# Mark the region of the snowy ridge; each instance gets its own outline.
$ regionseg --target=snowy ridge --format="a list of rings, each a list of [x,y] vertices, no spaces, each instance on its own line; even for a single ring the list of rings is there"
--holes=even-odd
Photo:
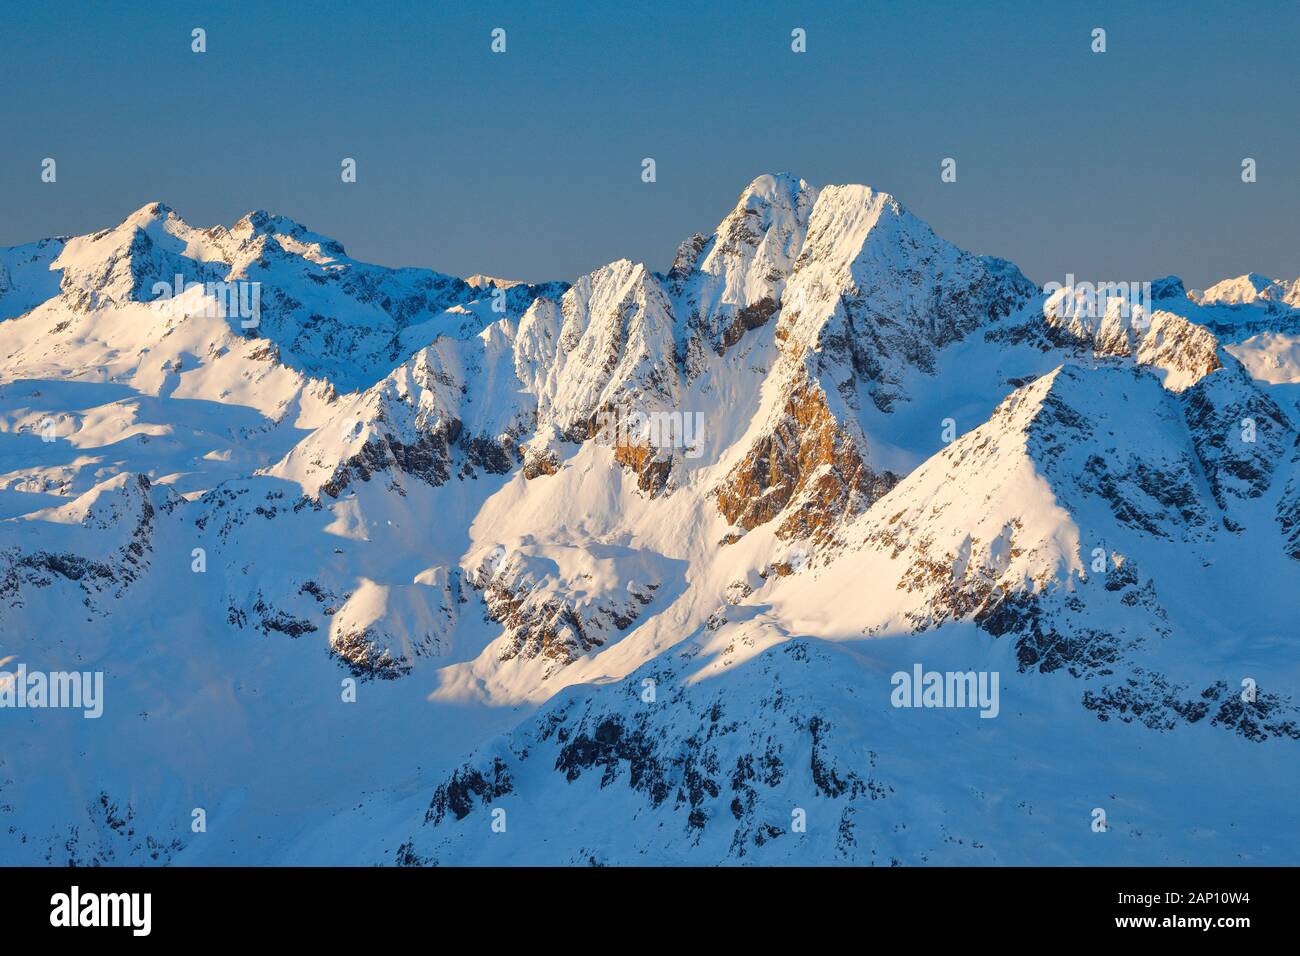
[[[0,252],[0,658],[34,668],[103,671],[105,714],[0,709],[32,743],[0,765],[0,848],[14,862],[727,863],[1293,862],[1300,857],[1291,750],[1300,738],[1300,684],[1288,596],[1300,583],[1300,413],[1290,286],[1249,276],[1191,299],[1174,276],[1154,282],[1151,307],[1084,318],[1005,261],[957,249],[888,195],[862,185],[821,187],[785,173],[755,178],[714,232],[684,242],[667,274],[621,259],[567,283],[527,284],[357,263],[336,241],[264,211],[203,231],[153,203],[110,230]],[[998,714],[895,707],[890,676],[916,666],[1000,676]],[[206,286],[161,309],[153,291],[179,274],[185,282],[259,284],[260,321],[216,311]],[[1098,842],[1088,825],[1093,806],[1112,814],[1114,839]],[[208,809],[209,833],[188,829],[194,806]]]

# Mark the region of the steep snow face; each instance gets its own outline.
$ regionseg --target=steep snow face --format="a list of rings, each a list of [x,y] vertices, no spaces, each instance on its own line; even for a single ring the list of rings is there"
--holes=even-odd
[[[650,407],[675,407],[680,391],[673,347],[673,311],[663,289],[645,266],[621,260],[579,279],[560,301],[560,323],[554,356],[554,374],[538,394],[539,416],[563,434],[575,433],[585,436],[597,411],[622,404]]]
[[[836,522],[863,509],[887,490],[898,476],[872,460],[873,413],[888,414],[912,396],[907,386],[916,373],[933,376],[941,353],[973,331],[1018,311],[1035,291],[1013,265],[973,256],[940,239],[888,195],[857,186],[823,188],[813,208],[804,242],[781,300],[775,336],[779,349],[773,382],[747,439],[748,450],[717,489],[720,508],[728,520],[745,531],[782,516],[777,533],[783,537],[831,537]]]
[[[834,556],[822,580],[810,586],[815,594],[847,586],[851,577],[870,580],[876,620],[865,620],[855,629],[923,631],[958,619],[982,619],[1010,597],[1070,592],[1088,575],[1093,540],[1117,547],[1117,539],[1170,540],[1192,547],[1214,539],[1217,512],[1198,463],[1179,404],[1149,372],[1119,369],[1091,370],[1066,365],[1011,394],[985,423],[958,439],[907,477],[844,531],[844,550]],[[844,609],[833,602],[805,602],[798,586],[781,585],[796,605],[822,609],[827,621],[844,618]],[[1125,424],[1135,414],[1142,414],[1147,426],[1136,436]],[[1103,566],[1093,572],[1105,571],[1113,563],[1103,544]],[[1130,552],[1115,552],[1121,562]]]
[[[744,333],[765,324],[776,311],[785,286],[804,241],[817,190],[804,181],[788,174],[758,176],[742,193],[735,208],[709,238],[698,234],[681,245],[667,279],[682,324],[679,335],[686,337],[679,344],[690,375],[699,374],[705,350],[721,352],[735,344]]]
[[[466,478],[477,469],[496,474],[508,472],[520,459],[519,442],[536,420],[536,407],[522,395],[515,373],[512,324],[503,319],[470,339],[438,338],[368,390],[337,400],[328,419],[265,473],[296,483],[306,495],[338,497],[353,481],[383,473],[390,483],[412,478],[437,486],[455,477]]]
[[[16,317],[59,294],[59,275],[51,272],[51,263],[61,255],[66,239],[52,238],[25,245],[0,250],[0,320]]]
[[[1252,302],[1191,302],[1175,278],[1153,282],[1151,307],[1088,318],[1035,290],[1013,265],[952,247],[890,197],[861,185],[817,188],[787,174],[756,178],[713,234],[686,242],[667,276],[618,260],[575,281],[537,286],[369,266],[291,220],[256,212],[229,229],[195,230],[157,204],[102,233],[3,251],[0,267],[0,659],[46,669],[89,669],[105,675],[105,714],[18,713],[26,745],[0,763],[0,847],[16,862],[738,863],[1293,862],[1300,858],[1291,749],[1300,737],[1290,595],[1300,584],[1300,472],[1291,377],[1261,373],[1263,355],[1283,355],[1289,314]],[[976,710],[896,708],[890,679],[917,666],[1000,677],[1002,698]],[[167,310],[150,299],[178,270],[185,281],[260,283],[262,313],[255,329],[213,307],[220,290],[192,288]],[[1103,847],[1089,828],[1091,806],[1106,806],[1115,824]],[[192,806],[207,808],[210,840],[189,830]]]
[[[1012,266],[1002,261],[973,256],[942,240],[890,196],[861,186],[827,187],[819,195],[809,223],[808,234],[784,298],[778,336],[791,356],[815,355],[815,370],[852,404],[859,390],[882,410],[904,396],[898,391],[900,372],[907,364],[931,371],[937,350],[962,338],[977,327],[1008,315],[1031,297],[1036,289]]]
[[[681,414],[683,382],[675,347],[675,317],[671,302],[657,278],[642,265],[622,259],[577,280],[555,305],[550,299],[537,299],[521,320],[515,345],[515,372],[536,404],[536,432],[526,448],[527,475],[554,473],[566,451],[561,445],[593,439],[614,447],[620,463],[638,474],[642,489],[655,493],[662,489],[672,464],[673,449],[654,446],[633,419],[643,422],[657,415]]]
[[[158,297],[153,288],[155,283],[162,282],[172,285],[177,274],[187,282],[217,281],[225,270],[213,259],[220,251],[219,241],[190,228],[168,207],[160,203],[151,203],[134,212],[115,228],[67,240],[59,256],[49,267],[62,273],[60,285],[65,303],[74,311],[83,312],[135,302],[149,302]]]
[[[801,179],[784,174],[778,176],[763,175],[748,186],[739,199],[736,209],[725,219],[704,249],[698,264],[700,304],[706,313],[713,314],[719,305],[744,307],[768,298],[777,299],[802,247],[810,214],[817,196],[817,190]]]

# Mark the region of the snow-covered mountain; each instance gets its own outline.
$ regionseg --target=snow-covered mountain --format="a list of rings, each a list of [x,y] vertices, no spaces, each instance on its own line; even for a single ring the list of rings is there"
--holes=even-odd
[[[0,860],[41,863],[1297,863],[1300,674],[1291,598],[1300,583],[1300,309],[1295,284],[1248,276],[1190,295],[1175,277],[1155,281],[1146,305],[1082,313],[1065,293],[1044,294],[1011,263],[957,249],[890,196],[865,186],[815,186],[787,174],[756,178],[714,232],[684,241],[666,274],[622,259],[571,281],[535,285],[357,263],[334,241],[268,212],[202,231],[155,202],[103,232],[0,250],[0,670],[35,672],[102,672],[103,712],[0,706],[13,745],[0,756]],[[898,674],[965,674],[991,695],[979,706],[899,706]]]

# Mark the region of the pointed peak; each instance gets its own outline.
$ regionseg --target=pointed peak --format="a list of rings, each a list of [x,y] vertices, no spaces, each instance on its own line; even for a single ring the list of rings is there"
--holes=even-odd
[[[839,185],[830,185],[823,187],[822,194],[839,197],[840,201],[884,206],[888,205],[897,213],[906,212],[905,208],[892,194],[868,185],[851,183]]]
[[[345,257],[346,253],[341,243],[333,239],[315,232],[298,222],[288,217],[262,209],[256,209],[243,216],[231,229],[231,234],[237,238],[244,239],[259,237],[286,237],[304,245],[315,245],[323,252],[334,256]]]
[[[1237,277],[1225,279],[1213,285],[1192,300],[1201,305],[1241,305],[1250,304],[1262,299],[1267,300],[1283,297],[1284,289],[1283,284],[1267,276],[1252,272]]]
[[[244,227],[255,234],[276,233],[282,233],[291,235],[304,233],[308,231],[303,225],[287,217],[261,209],[256,209],[244,215],[235,225],[232,231],[237,231]]]
[[[173,209],[162,202],[154,201],[144,205],[127,216],[120,225],[124,226],[142,228],[152,224],[172,218],[179,218]]]
[[[1151,296],[1153,301],[1172,299],[1185,300],[1188,296],[1183,282],[1180,277],[1172,275],[1151,281]]]
[[[717,244],[714,248],[730,249],[737,244],[749,245],[774,224],[781,223],[801,231],[819,194],[816,188],[790,173],[762,174],[751,182],[740,195],[734,208],[718,226],[714,234]],[[694,246],[696,256],[702,247],[695,236],[677,250],[679,259],[686,253],[684,261],[693,258],[688,246]]]
[[[773,174],[762,174],[755,178],[741,193],[740,202],[745,203],[756,201],[760,203],[768,203],[779,201],[793,202],[801,192],[813,190],[812,186],[804,180],[789,172]]]

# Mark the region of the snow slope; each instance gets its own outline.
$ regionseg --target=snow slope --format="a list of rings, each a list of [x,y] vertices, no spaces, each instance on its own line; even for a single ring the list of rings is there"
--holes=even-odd
[[[1296,807],[1299,678],[1289,597],[1300,583],[1300,467],[1293,289],[1250,276],[1190,298],[1175,277],[1157,281],[1150,309],[1088,317],[1041,292],[1010,263],[957,249],[890,196],[865,186],[814,186],[784,173],[757,177],[712,234],[684,241],[666,274],[622,259],[569,282],[535,285],[357,263],[334,241],[268,212],[202,231],[153,203],[110,230],[0,252],[0,669],[103,672],[104,714],[0,707],[12,744],[0,756],[0,860],[18,863],[749,864],[1290,863],[1300,860]],[[917,668],[998,679],[999,697],[984,707],[895,707],[894,674]],[[258,321],[219,306],[222,290],[258,284]],[[194,285],[168,306],[155,291],[179,277]]]

